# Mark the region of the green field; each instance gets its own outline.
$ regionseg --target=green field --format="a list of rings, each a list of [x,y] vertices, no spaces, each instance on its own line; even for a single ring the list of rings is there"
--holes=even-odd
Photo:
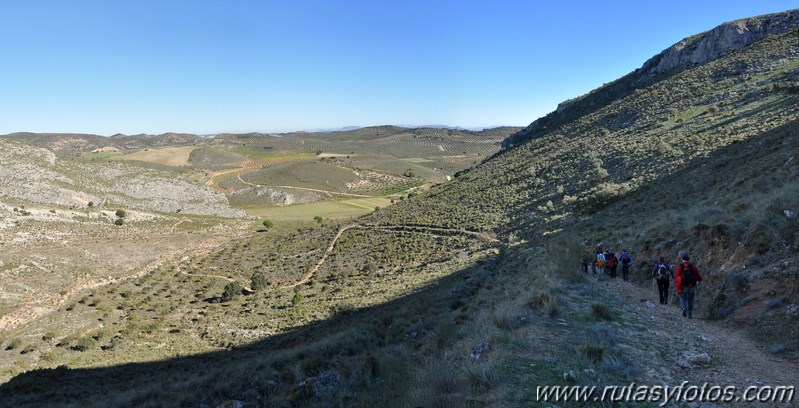
[[[374,211],[374,207],[384,207],[390,205],[391,201],[386,198],[358,198],[352,199],[314,202],[281,207],[268,207],[246,208],[244,209],[248,214],[264,218],[279,220],[309,220],[317,216],[325,218],[342,218],[358,216]]]

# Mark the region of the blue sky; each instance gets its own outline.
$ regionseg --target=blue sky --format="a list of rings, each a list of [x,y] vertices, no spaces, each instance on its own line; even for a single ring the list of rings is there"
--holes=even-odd
[[[504,125],[525,125],[555,109],[559,102],[577,96],[634,70],[652,56],[681,39],[730,20],[799,7],[797,1],[673,1],[663,2],[619,1],[379,1],[246,1],[242,0],[80,1],[11,0],[0,3],[0,134],[19,131],[97,133],[102,135],[174,132],[204,133],[293,130],[388,124],[411,125],[440,124],[469,127]]]

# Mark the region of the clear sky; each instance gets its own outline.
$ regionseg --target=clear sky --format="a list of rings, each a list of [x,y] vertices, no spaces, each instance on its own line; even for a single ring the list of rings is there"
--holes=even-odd
[[[575,1],[368,0],[364,1],[126,0],[66,1],[12,0],[0,2],[0,134],[19,131],[112,134],[179,132],[199,133],[277,131],[388,124],[407,125],[439,124],[468,127],[527,124],[555,109],[559,102],[585,93],[639,67],[650,57],[687,36],[708,30],[726,21],[799,7],[796,1],[767,0]]]

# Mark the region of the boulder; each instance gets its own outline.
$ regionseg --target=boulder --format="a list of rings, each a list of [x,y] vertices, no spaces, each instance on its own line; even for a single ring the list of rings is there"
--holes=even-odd
[[[333,394],[341,380],[341,377],[338,371],[334,370],[329,370],[318,377],[314,379],[312,387],[314,397],[319,398]]]

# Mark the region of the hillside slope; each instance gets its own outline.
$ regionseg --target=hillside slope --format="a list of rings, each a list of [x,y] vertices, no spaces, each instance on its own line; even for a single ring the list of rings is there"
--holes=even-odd
[[[45,148],[54,152],[60,156],[79,156],[84,153],[90,152],[100,149],[132,150],[164,146],[191,145],[202,142],[203,138],[192,134],[166,133],[159,135],[128,135],[118,134],[108,137],[90,134],[44,133],[17,132],[1,136],[14,140]]]

